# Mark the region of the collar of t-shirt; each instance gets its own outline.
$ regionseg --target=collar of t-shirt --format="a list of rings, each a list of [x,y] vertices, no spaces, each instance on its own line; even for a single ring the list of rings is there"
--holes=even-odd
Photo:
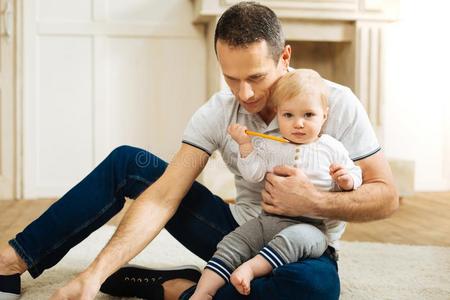
[[[276,117],[267,125],[259,115],[260,114],[253,114],[248,112],[243,106],[239,104],[238,113],[248,115],[247,117],[253,120],[252,121],[252,122],[258,130],[259,131],[263,133],[273,132],[273,131],[277,132],[279,131],[279,127],[278,122]]]

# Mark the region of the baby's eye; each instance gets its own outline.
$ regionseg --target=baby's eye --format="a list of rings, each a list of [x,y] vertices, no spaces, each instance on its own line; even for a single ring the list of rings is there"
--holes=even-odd
[[[305,113],[305,117],[308,118],[310,118],[314,116],[314,113]]]
[[[290,118],[293,116],[291,113],[283,113],[283,117]]]

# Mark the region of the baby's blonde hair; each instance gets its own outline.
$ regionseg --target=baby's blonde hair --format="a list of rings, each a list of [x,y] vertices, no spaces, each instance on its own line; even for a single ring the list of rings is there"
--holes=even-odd
[[[323,78],[315,71],[311,69],[298,69],[289,72],[280,78],[273,86],[271,94],[271,100],[272,104],[275,107],[300,95],[313,95],[318,93],[320,97],[322,106],[324,110],[328,107],[328,88]]]

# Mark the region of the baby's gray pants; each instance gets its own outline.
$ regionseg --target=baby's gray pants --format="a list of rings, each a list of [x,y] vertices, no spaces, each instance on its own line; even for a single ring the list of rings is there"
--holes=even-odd
[[[305,218],[309,223],[303,223],[300,218],[289,218],[262,213],[260,216],[247,222],[240,226],[223,238],[219,244],[213,258],[217,258],[225,264],[230,272],[234,271],[238,266],[259,253],[270,262],[274,268],[287,263],[295,262],[301,259],[312,257],[319,257],[324,253],[327,248],[327,239],[323,232],[324,226],[322,221]],[[311,222],[315,223],[313,226]]]

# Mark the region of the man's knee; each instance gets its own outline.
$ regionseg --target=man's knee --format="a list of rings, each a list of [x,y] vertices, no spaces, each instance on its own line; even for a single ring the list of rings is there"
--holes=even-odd
[[[126,145],[121,145],[112,150],[110,156],[117,157],[121,157],[133,155],[139,152],[140,151],[145,151],[143,150],[132,146]]]
[[[130,146],[126,145],[122,145],[114,149],[106,159],[113,168],[119,171],[127,170],[125,171],[128,172],[132,171],[136,173],[149,172],[151,169],[151,174],[146,174],[153,180],[157,177],[161,176],[163,172],[167,167],[167,163],[151,153],[143,149]]]
[[[272,279],[275,286],[282,287],[292,295],[304,295],[297,299],[325,299],[330,300],[339,298],[340,290],[340,283],[339,278],[335,264],[327,258],[322,258],[316,259],[310,259],[300,262],[285,265],[274,270]]]
[[[115,163],[119,162],[122,163],[126,162],[129,163],[134,163],[138,165],[148,164],[148,161],[150,161],[152,155],[148,151],[138,148],[127,145],[121,145],[113,150],[107,158],[111,160]]]

